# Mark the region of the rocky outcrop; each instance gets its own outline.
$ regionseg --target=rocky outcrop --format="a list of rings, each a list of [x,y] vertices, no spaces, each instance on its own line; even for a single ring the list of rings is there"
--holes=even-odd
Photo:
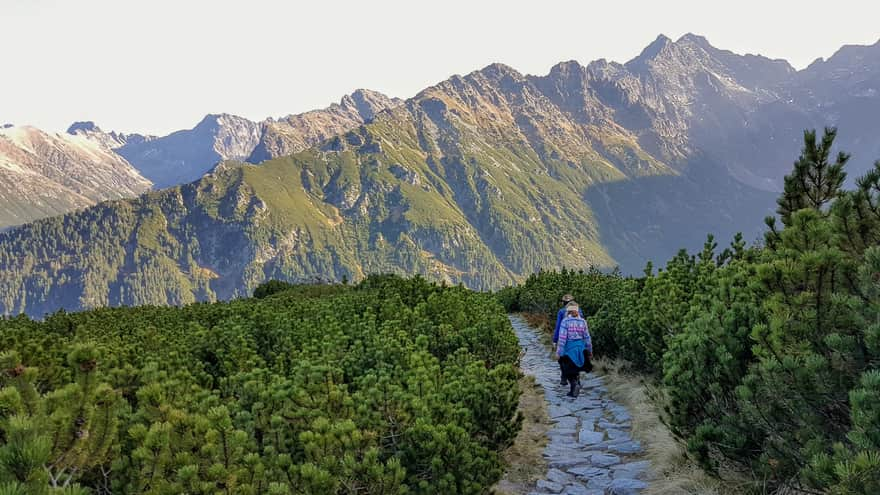
[[[279,120],[270,119],[264,122],[261,136],[258,143],[246,159],[251,163],[258,163],[276,157],[289,155],[303,150],[335,136],[346,132],[372,120],[380,112],[394,107],[400,104],[401,100],[389,97],[374,91],[361,89],[343,97],[339,104],[334,104],[322,110],[316,110],[296,115],[290,115]]]

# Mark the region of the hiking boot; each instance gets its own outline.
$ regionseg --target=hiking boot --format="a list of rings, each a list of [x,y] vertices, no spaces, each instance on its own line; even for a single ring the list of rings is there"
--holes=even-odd
[[[565,376],[562,376],[560,384],[563,386],[568,385],[568,381]]]
[[[575,398],[578,397],[580,390],[580,384],[578,379],[571,379],[570,382],[570,390],[567,396]]]

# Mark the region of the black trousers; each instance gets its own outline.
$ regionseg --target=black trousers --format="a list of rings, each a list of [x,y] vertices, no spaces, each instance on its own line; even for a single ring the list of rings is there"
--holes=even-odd
[[[590,357],[589,352],[584,349],[584,362],[583,366],[578,366],[567,356],[563,356],[558,360],[563,379],[564,378],[568,380],[577,379],[580,372],[590,372],[593,368]]]

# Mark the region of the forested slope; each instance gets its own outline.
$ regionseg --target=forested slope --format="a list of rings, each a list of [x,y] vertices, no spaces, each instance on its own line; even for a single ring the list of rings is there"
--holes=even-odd
[[[625,278],[616,273],[564,271],[540,273],[498,295],[509,309],[555,313],[560,295],[570,291],[587,311],[597,353],[624,358],[659,381],[669,423],[707,469],[719,475],[755,480],[747,489],[756,492],[866,494],[880,493],[880,277],[880,162],[857,182],[855,190],[844,190],[847,155],[831,151],[836,131],[827,130],[823,137],[806,132],[803,152],[785,182],[785,189],[778,201],[778,219],[768,219],[763,245],[750,247],[738,236],[722,251],[711,236],[702,251],[694,255],[682,251],[658,271],[649,264],[641,278]]]

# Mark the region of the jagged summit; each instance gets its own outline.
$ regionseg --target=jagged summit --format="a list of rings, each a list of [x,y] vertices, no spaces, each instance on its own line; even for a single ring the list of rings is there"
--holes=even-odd
[[[677,44],[684,43],[690,43],[698,45],[703,47],[707,47],[714,48],[708,41],[706,37],[696,34],[690,32],[681,36],[676,42]]]
[[[707,62],[717,50],[708,41],[705,37],[691,33],[687,33],[675,41],[662,34],[650,44],[637,56],[624,64],[629,69],[635,71],[649,70],[649,67],[668,64],[702,62]]]
[[[880,41],[870,45],[858,45],[854,44],[846,45],[837,50],[834,54],[826,59],[821,57],[816,59],[807,67],[799,72],[798,76],[801,81],[824,80],[835,80],[843,82],[848,81],[844,86],[861,83],[876,82],[880,77]],[[873,89],[877,90],[876,83]]]
[[[77,121],[70,125],[66,131],[67,134],[76,134],[80,131],[91,132],[103,132],[93,121]]]
[[[380,92],[367,89],[359,88],[354,91],[350,94],[343,97],[340,101],[340,105],[344,108],[354,107],[361,120],[366,121],[372,120],[377,114],[384,110],[400,104],[401,100],[389,97]]]
[[[375,118],[379,113],[402,104],[401,99],[388,97],[381,92],[360,88],[342,97],[340,101],[325,108],[276,119],[268,119],[262,123],[261,135],[246,161],[252,163],[259,163],[276,157],[290,155],[316,145],[325,140],[353,129]]]
[[[857,70],[865,69],[867,64],[876,64],[880,59],[880,39],[876,42],[869,45],[851,44],[845,45],[840,48],[832,55],[826,59],[819,57],[801,72],[810,72],[815,70],[820,67],[824,70],[835,70],[843,68],[851,68]],[[867,66],[868,70],[874,69]]]
[[[656,57],[673,42],[671,39],[663,34],[660,34],[654,41],[644,48],[640,54],[626,63],[625,65],[632,65],[641,64]]]
[[[552,66],[548,74],[549,77],[563,77],[578,73],[584,72],[587,69],[575,60],[569,60],[567,61],[560,62]]]
[[[498,62],[494,62],[478,70],[469,73],[465,78],[474,78],[481,77],[497,81],[507,77],[515,80],[523,79],[523,75],[511,66]]]
[[[96,143],[109,150],[114,150],[123,146],[130,142],[137,142],[145,140],[150,138],[137,134],[133,134],[129,135],[113,131],[105,132],[94,121],[77,121],[70,125],[64,134],[82,137]]]
[[[212,113],[205,116],[193,129],[215,129],[225,125],[238,125],[250,123],[253,124],[257,124],[257,123],[247,118],[228,113]]]

